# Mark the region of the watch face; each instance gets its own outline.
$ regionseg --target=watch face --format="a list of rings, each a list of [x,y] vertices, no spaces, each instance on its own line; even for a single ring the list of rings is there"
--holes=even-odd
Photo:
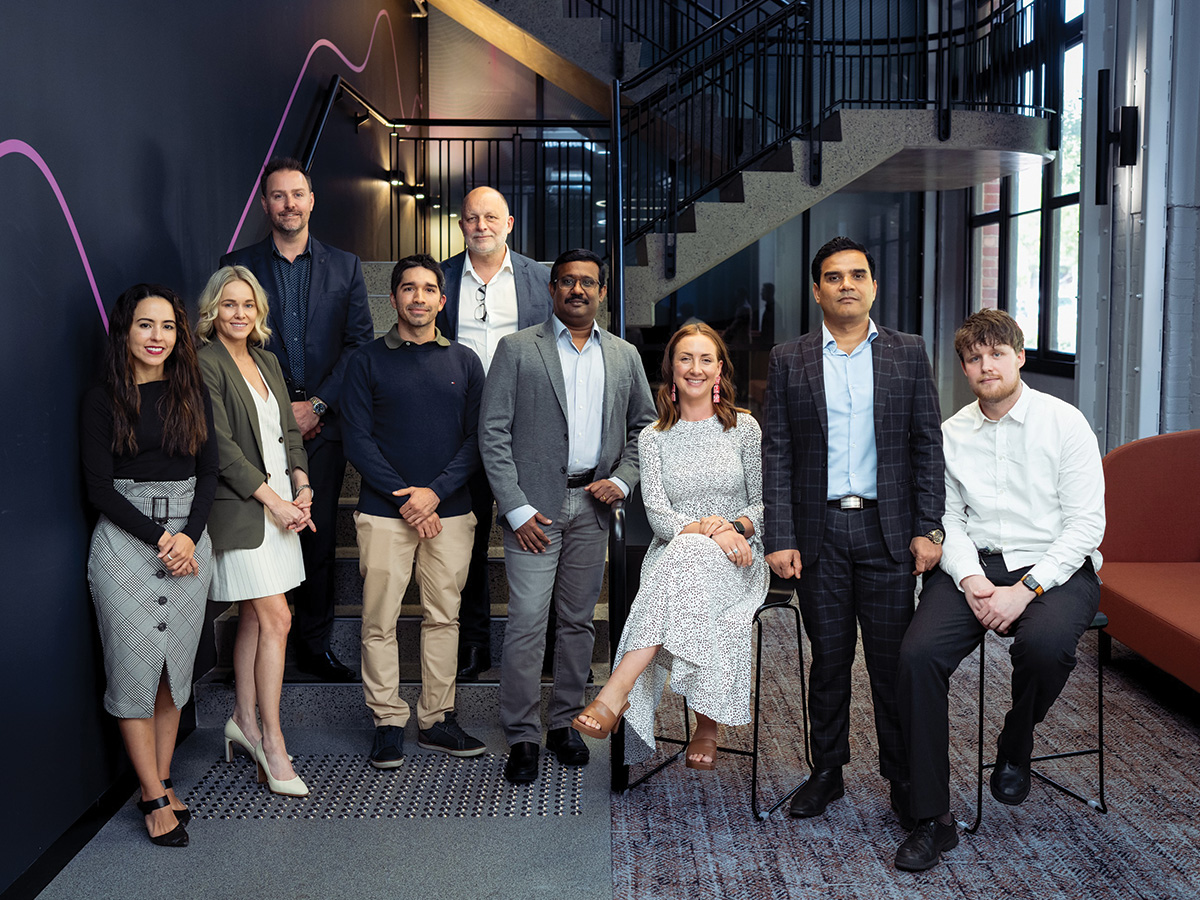
[[[935,529],[926,535],[927,539],[934,543],[939,545],[943,543],[945,535],[942,529]]]
[[[313,399],[311,403],[314,413],[319,416],[324,414],[327,410],[327,406],[323,401]]]
[[[734,520],[731,524],[736,531],[740,534],[745,535],[745,527],[739,520]]]

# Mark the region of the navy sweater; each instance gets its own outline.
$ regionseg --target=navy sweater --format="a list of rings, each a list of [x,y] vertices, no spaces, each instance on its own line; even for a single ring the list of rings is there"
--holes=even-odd
[[[441,518],[467,514],[472,509],[466,481],[480,466],[477,430],[484,375],[479,357],[467,347],[440,338],[419,345],[402,341],[394,326],[388,334],[359,349],[348,362],[342,389],[341,413],[345,454],[363,478],[357,510],[368,515],[399,518],[403,499],[392,496],[393,491],[407,487],[429,487],[441,498],[436,511]]]

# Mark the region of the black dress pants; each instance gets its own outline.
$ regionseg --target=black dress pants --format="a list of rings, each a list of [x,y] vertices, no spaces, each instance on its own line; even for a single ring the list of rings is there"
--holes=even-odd
[[[897,696],[911,776],[912,815],[920,820],[949,812],[948,705],[949,678],[961,662],[983,640],[986,630],[971,610],[961,589],[939,568],[926,575],[920,601],[901,648]],[[1027,763],[1032,754],[1034,727],[1042,721],[1060,693],[1076,663],[1076,644],[1095,616],[1099,601],[1099,582],[1089,559],[1068,581],[1035,598],[1008,630],[1012,640],[1009,650],[1013,665],[1012,707],[1006,716],[998,750],[1008,761],[1019,765]],[[986,576],[998,587],[1016,584],[1032,567],[1008,570],[1000,555],[980,556]]]
[[[308,473],[313,488],[312,519],[317,531],[306,529],[300,533],[302,554],[305,568],[305,580],[293,593],[295,615],[293,631],[295,649],[302,654],[320,655],[328,650],[334,615],[334,590],[337,511],[344,478],[346,462],[341,442],[318,438],[305,444],[309,464]]]
[[[813,763],[817,769],[843,766],[850,760],[849,725],[851,674],[860,627],[871,688],[882,776],[890,780],[908,780],[894,692],[900,644],[912,615],[915,586],[912,558],[897,563],[886,547],[877,509],[845,510],[829,508],[822,546],[816,562],[803,561],[802,574],[796,585],[803,623],[812,645],[809,702]]]

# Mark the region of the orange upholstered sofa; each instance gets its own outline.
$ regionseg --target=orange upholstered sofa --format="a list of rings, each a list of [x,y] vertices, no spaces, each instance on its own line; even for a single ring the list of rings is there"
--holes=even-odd
[[[1104,459],[1107,528],[1101,548],[1103,564],[1099,574],[1102,581],[1100,609],[1109,617],[1109,635],[1194,689],[1200,690],[1200,429],[1139,439],[1111,451]]]

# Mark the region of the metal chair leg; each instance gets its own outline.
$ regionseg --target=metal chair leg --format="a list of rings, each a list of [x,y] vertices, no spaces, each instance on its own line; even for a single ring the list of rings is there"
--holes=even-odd
[[[1098,800],[1085,797],[1068,787],[1032,768],[1031,775],[1053,788],[1104,814],[1108,812],[1105,797],[1104,748],[1104,715],[1103,688],[1105,664],[1111,653],[1111,638],[1104,629],[1109,623],[1104,613],[1098,613],[1086,630],[1097,632],[1098,649],[1097,718],[1097,732],[1098,746],[1090,748],[1031,757],[1031,765],[1038,762],[1083,756],[1096,755],[1098,759]],[[978,830],[982,817],[983,789],[983,772],[994,767],[994,763],[984,764],[984,720],[986,641],[986,634],[980,643],[979,684],[979,713],[976,816],[972,825],[964,828],[965,832],[973,834]]]
[[[772,813],[791,798],[802,785],[802,781],[787,792],[764,812],[759,809],[757,787],[760,745],[759,736],[761,690],[763,627],[761,617],[767,609],[786,608],[794,613],[797,638],[798,664],[800,676],[800,690],[802,713],[801,725],[804,735],[805,758],[811,770],[811,749],[808,723],[806,678],[804,664],[800,613],[794,605],[789,602],[766,603],[755,612],[754,621],[757,631],[755,695],[753,733],[752,760],[751,804],[754,817],[760,821],[766,820]]]

